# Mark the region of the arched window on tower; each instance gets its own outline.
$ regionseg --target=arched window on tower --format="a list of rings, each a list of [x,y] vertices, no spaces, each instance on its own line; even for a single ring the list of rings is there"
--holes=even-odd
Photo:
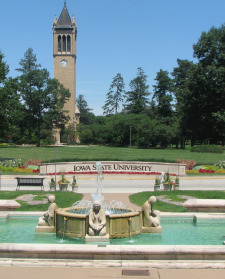
[[[59,35],[58,38],[58,52],[61,52],[61,35]]]
[[[62,38],[63,38],[63,50],[61,51],[66,52],[66,36],[64,34]]]
[[[67,37],[67,52],[71,52],[71,38],[69,34]]]

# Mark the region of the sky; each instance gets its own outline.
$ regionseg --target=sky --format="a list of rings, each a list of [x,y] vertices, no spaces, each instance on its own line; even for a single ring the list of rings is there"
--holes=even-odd
[[[219,27],[225,22],[225,0],[114,0],[67,0],[66,3],[70,16],[75,16],[78,31],[77,42],[77,59],[76,72],[77,88],[76,92],[77,96],[82,94],[95,115],[103,115],[102,107],[105,103],[107,93],[114,77],[119,73],[124,77],[125,89],[129,90],[129,82],[137,76],[137,67],[142,67],[147,77],[148,89],[152,94],[156,75],[160,69],[165,70],[171,73],[177,65],[177,59],[187,59],[194,62],[192,45],[198,41],[203,31],[208,31],[212,26]],[[39,64],[48,70],[53,79],[53,36],[52,27],[54,16],[59,17],[64,5],[64,0],[0,0],[0,50],[5,56],[4,60],[9,66],[10,71],[9,76],[14,77],[20,75],[16,70],[27,49],[32,48]]]

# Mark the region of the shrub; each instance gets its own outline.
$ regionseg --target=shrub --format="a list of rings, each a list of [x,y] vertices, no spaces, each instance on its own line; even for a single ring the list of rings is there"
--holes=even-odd
[[[186,164],[186,169],[188,170],[192,170],[193,168],[196,164],[197,163],[193,160],[178,159],[177,161],[178,163],[182,163]]]
[[[202,165],[201,167],[208,170],[212,170],[216,171],[220,169],[219,168],[218,166],[210,165]]]
[[[225,161],[220,161],[216,163],[213,165],[217,167],[220,169],[225,169]]]
[[[0,148],[4,148],[8,147],[8,144],[6,143],[1,143],[0,146]]]
[[[14,170],[15,169],[11,167],[7,167],[0,165],[0,170],[2,171],[9,172],[13,172]]]
[[[13,172],[27,173],[33,173],[33,169],[23,168],[17,168],[13,170],[15,171]]]
[[[32,158],[24,162],[24,166],[28,167],[28,165],[39,166],[40,163],[44,161],[42,160],[37,160]]]
[[[8,160],[0,161],[0,165],[6,167],[10,167],[14,168],[19,167],[23,165],[23,161],[20,159],[15,159],[13,160]]]
[[[158,176],[156,176],[155,183],[155,185],[160,185],[160,180]]]
[[[215,145],[198,145],[191,147],[191,152],[198,152],[213,153],[223,153],[223,146]]]

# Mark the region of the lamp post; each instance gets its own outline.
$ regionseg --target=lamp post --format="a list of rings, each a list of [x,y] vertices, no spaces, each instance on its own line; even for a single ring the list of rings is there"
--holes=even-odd
[[[132,145],[132,126],[130,124],[130,148]]]
[[[55,150],[55,186],[56,186],[56,145],[54,149],[55,149],[54,152]]]

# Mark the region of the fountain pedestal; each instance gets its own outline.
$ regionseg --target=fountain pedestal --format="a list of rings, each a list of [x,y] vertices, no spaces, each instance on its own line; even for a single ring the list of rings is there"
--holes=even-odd
[[[109,234],[107,234],[103,236],[89,236],[88,233],[85,237],[85,241],[88,242],[109,242]]]

